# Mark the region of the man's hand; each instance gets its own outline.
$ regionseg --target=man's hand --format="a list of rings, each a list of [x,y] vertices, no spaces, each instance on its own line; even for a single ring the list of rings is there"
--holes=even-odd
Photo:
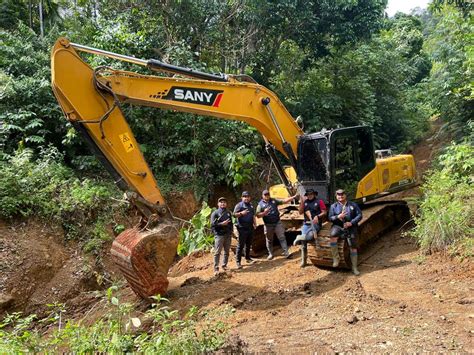
[[[339,219],[342,221],[343,221],[347,214],[345,213],[347,212],[343,212],[341,213],[336,217]]]
[[[221,223],[221,224],[225,226],[227,225],[232,221],[229,219],[226,220]]]
[[[248,209],[244,209],[246,210],[242,210],[240,213],[241,216],[244,216],[248,214],[249,213]]]
[[[352,227],[352,223],[350,222],[345,222],[343,226],[345,227],[343,228],[347,228],[345,229]]]
[[[265,216],[269,214],[271,210],[271,207],[267,207],[266,209],[265,207],[264,214]]]
[[[319,223],[319,219],[318,216],[315,216],[312,221],[313,221],[313,224],[318,224]]]

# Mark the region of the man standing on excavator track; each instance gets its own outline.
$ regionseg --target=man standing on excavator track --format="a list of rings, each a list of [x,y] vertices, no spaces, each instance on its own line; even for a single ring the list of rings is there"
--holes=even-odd
[[[233,214],[237,219],[238,243],[236,253],[236,259],[237,269],[241,269],[241,259],[245,247],[245,258],[247,263],[254,263],[250,256],[250,252],[255,226],[256,228],[255,210],[250,201],[250,195],[248,191],[243,191],[241,197],[242,201],[235,205]]]
[[[282,249],[283,249],[283,254],[286,259],[290,258],[291,256],[289,252],[285,234],[285,230],[283,225],[280,220],[278,205],[288,203],[298,197],[298,195],[291,196],[283,200],[275,199],[271,198],[268,190],[264,190],[262,193],[262,198],[257,207],[257,217],[263,218],[264,224],[264,232],[266,239],[266,246],[269,254],[267,258],[269,260],[273,260],[273,246],[274,234],[276,234]]]
[[[357,227],[362,218],[362,214],[361,210],[357,204],[348,200],[345,191],[339,188],[336,192],[336,200],[338,201],[331,205],[328,218],[333,224],[330,231],[330,244],[333,261],[333,267],[338,267],[339,263],[339,255],[337,242],[339,238],[346,238],[350,248],[350,255],[352,267],[352,272],[356,275],[360,274],[357,267],[358,259],[358,244]]]
[[[214,234],[215,239],[214,252],[214,272],[216,275],[219,271],[220,254],[224,249],[224,257],[222,265],[222,269],[226,272],[231,243],[231,239],[233,228],[232,217],[231,213],[227,208],[227,199],[221,196],[218,200],[218,209],[211,214],[211,228]]]

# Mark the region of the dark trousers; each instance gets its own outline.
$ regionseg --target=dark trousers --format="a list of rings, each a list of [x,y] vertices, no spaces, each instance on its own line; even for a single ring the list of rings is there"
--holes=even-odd
[[[253,238],[253,234],[254,232],[253,227],[237,227],[238,235],[238,243],[236,252],[236,256],[237,262],[241,262],[242,255],[245,247],[245,257],[247,260],[250,259],[250,250]]]
[[[330,237],[332,238],[336,237],[341,238],[346,238],[351,249],[356,249],[358,248],[358,238],[357,229],[354,227],[348,229],[344,229],[343,227],[337,225],[333,225],[331,228],[330,233]]]

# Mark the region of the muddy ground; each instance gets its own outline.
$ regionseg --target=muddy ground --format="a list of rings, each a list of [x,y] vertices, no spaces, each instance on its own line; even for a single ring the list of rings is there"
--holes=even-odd
[[[255,264],[247,265],[241,270],[234,269],[235,261],[232,254],[229,272],[214,276],[212,270],[212,256],[208,253],[198,253],[178,261],[170,271],[170,285],[167,297],[171,302],[170,306],[184,312],[194,304],[203,309],[222,310],[222,319],[230,329],[229,343],[246,352],[307,353],[316,351],[325,352],[474,352],[474,265],[472,261],[453,260],[441,255],[421,256],[413,240],[403,235],[409,225],[386,234],[361,253],[360,278],[348,272],[320,269],[312,266],[301,269],[299,265],[299,249],[292,247],[293,258],[289,260],[280,257],[268,262],[263,254]],[[61,231],[41,221],[29,221],[0,222],[0,315],[14,311],[34,312],[41,316],[48,313],[47,303],[64,302],[68,310],[67,317],[92,321],[103,314],[106,310],[95,295],[95,290],[103,290],[115,278],[120,278],[106,254],[100,261],[93,256],[82,255],[75,244],[64,242]],[[418,171],[422,174],[429,165],[434,151],[444,144],[441,140],[432,139],[423,142],[414,149]],[[120,300],[136,303],[138,312],[145,307],[128,287],[124,286],[120,293]],[[173,213],[186,219],[194,212],[188,203],[181,212],[179,206],[173,206]],[[397,198],[416,197],[420,192],[416,188],[399,194]]]

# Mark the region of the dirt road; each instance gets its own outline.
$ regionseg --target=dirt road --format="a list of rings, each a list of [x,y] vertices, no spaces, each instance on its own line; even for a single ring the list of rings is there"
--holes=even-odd
[[[472,340],[474,335],[474,270],[471,263],[452,263],[440,258],[421,258],[414,243],[408,238],[404,238],[399,231],[394,231],[380,239],[368,250],[361,255],[361,277],[355,277],[348,272],[323,270],[311,266],[300,270],[298,257],[288,261],[281,257],[268,261],[261,259],[257,264],[245,266],[243,270],[235,270],[216,276],[212,275],[212,257],[208,254],[194,259],[187,266],[191,271],[183,275],[187,265],[177,265],[171,273],[171,286],[168,296],[172,301],[172,308],[186,309],[194,304],[204,308],[232,307],[235,311],[227,319],[233,337],[246,343],[245,351],[272,351],[286,353],[320,351],[408,352],[431,351],[474,351]],[[294,256],[300,255],[297,249],[293,247]]]
[[[350,272],[323,270],[312,266],[299,269],[299,249],[292,247],[294,259],[286,260],[280,257],[270,261],[261,258],[257,264],[245,266],[243,270],[235,270],[216,276],[212,275],[212,257],[208,254],[183,260],[171,270],[169,297],[172,301],[171,306],[182,310],[194,305],[206,308],[229,308],[236,310],[225,318],[231,329],[231,340],[243,342],[245,351],[290,353],[322,351],[337,352],[418,352],[422,351],[445,352],[474,352],[474,264],[468,261],[462,262],[448,260],[440,256],[421,256],[412,238],[404,237],[404,230],[394,230],[381,238],[361,254],[361,277],[355,277]],[[428,139],[417,146],[414,151],[418,172],[421,176],[429,166],[434,152],[444,143],[440,140]],[[403,198],[417,196],[420,192],[415,188],[390,198]],[[441,126],[434,123],[435,131]],[[232,258],[231,265],[236,265]]]

